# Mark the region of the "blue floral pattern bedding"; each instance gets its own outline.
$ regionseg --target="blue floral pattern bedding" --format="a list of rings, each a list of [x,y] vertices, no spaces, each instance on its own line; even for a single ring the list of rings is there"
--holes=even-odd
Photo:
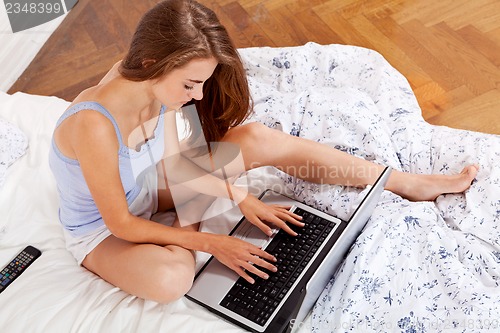
[[[421,110],[407,80],[379,54],[371,50],[352,46],[336,45],[323,46],[311,43],[301,47],[240,49],[249,75],[249,81],[255,105],[255,112],[249,121],[257,121],[297,136],[323,143],[359,157],[406,172],[451,174],[460,172],[465,165],[478,163],[481,168],[470,189],[462,194],[441,195],[435,202],[411,202],[385,190],[374,213],[342,265],[335,273],[314,308],[310,325],[312,332],[476,332],[500,330],[500,172],[498,165],[500,158],[500,136],[491,135],[430,125],[421,117]],[[346,187],[312,184],[277,172],[288,190],[298,198],[326,212],[346,218],[367,190]]]
[[[12,164],[25,153],[28,146],[28,142],[25,134],[17,127],[13,124],[1,118],[0,119],[0,189],[1,189],[5,180],[8,167]]]

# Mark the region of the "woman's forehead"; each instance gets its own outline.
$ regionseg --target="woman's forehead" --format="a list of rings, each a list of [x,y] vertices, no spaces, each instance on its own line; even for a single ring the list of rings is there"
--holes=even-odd
[[[177,73],[177,75],[186,76],[185,79],[192,81],[194,83],[200,83],[206,81],[212,74],[218,64],[217,60],[214,58],[198,58],[190,61],[185,65],[175,70]]]

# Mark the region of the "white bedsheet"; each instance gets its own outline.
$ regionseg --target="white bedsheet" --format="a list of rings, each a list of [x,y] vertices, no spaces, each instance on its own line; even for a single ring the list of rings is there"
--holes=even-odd
[[[376,52],[354,47],[337,45],[321,46],[312,43],[298,48],[258,48],[241,50],[249,74],[256,112],[250,121],[257,120],[290,133],[328,144],[353,154],[400,170],[427,173],[457,173],[465,163],[480,163],[481,170],[471,189],[464,195],[444,195],[435,202],[411,203],[389,192],[384,192],[381,202],[341,268],[323,294],[313,312],[312,319],[300,324],[303,332],[384,332],[388,331],[433,332],[430,324],[452,325],[455,319],[460,331],[478,332],[482,330],[458,326],[469,323],[467,319],[494,320],[500,312],[500,294],[497,287],[500,266],[499,231],[497,227],[500,213],[500,172],[495,163],[500,156],[500,138],[496,136],[432,126],[423,121],[418,105],[406,80]],[[79,266],[66,249],[57,216],[58,201],[55,185],[47,163],[48,149],[53,126],[69,102],[52,97],[0,93],[0,117],[17,125],[29,138],[28,152],[9,168],[4,186],[0,191],[0,265],[7,262],[28,243],[40,248],[44,253],[21,277],[0,295],[0,328],[7,332],[243,332],[184,298],[167,306],[129,296]],[[335,186],[318,186],[288,177],[270,168],[262,168],[248,174],[254,193],[273,185],[325,211],[345,218],[365,191]],[[219,222],[207,221],[203,228],[213,232],[227,232],[240,214],[231,210]]]
[[[43,251],[42,256],[20,277],[0,295],[0,327],[2,332],[208,332],[243,332],[238,328],[225,322],[186,299],[167,305],[162,305],[133,297],[119,290],[78,265],[65,247],[62,231],[57,217],[58,199],[54,180],[48,165],[48,150],[52,131],[59,116],[69,103],[58,98],[28,95],[20,92],[10,96],[0,92],[0,116],[14,123],[27,134],[30,145],[27,154],[8,169],[6,182],[0,193],[0,266],[4,265],[27,244],[31,244]]]

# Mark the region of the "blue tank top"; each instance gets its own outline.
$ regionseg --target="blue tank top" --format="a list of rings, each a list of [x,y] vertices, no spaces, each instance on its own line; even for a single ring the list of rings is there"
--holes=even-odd
[[[102,226],[104,222],[98,210],[87,185],[78,161],[65,156],[60,152],[53,138],[49,156],[49,165],[55,177],[60,198],[59,219],[63,226],[72,236],[82,236]],[[74,105],[65,111],[56,124],[56,128],[67,118],[82,110],[94,110],[106,116],[113,123],[119,144],[118,154],[119,171],[122,184],[125,191],[126,199],[129,206],[137,196],[141,189],[137,181],[143,172],[150,167],[155,166],[162,158],[164,151],[164,115],[165,107],[162,106],[153,137],[140,147],[139,152],[124,145],[120,131],[116,122],[112,116],[103,106],[96,102],[82,102]]]

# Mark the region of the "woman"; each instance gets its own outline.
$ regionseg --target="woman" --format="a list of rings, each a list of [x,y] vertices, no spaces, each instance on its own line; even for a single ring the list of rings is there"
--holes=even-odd
[[[196,192],[213,196],[225,196],[235,201],[247,219],[266,232],[270,232],[269,222],[294,235],[287,223],[301,226],[300,218],[283,207],[265,205],[252,196],[205,171],[205,164],[218,150],[207,155],[186,159],[177,137],[174,111],[194,99],[205,141],[237,145],[241,151],[245,170],[270,164],[290,174],[313,182],[357,186],[372,184],[383,167],[317,143],[291,136],[256,123],[241,125],[251,109],[251,99],[242,63],[226,31],[212,11],[192,0],[168,0],[158,4],[143,17],[134,35],[130,49],[123,61],[115,66],[98,85],[83,91],[61,117],[54,132],[50,163],[57,182],[61,200],[60,218],[65,230],[68,247],[80,264],[125,291],[142,298],[165,302],[176,300],[188,291],[193,281],[195,263],[192,250],[208,252],[249,281],[253,282],[252,274],[267,278],[263,268],[275,272],[274,258],[259,248],[233,237],[198,232],[195,223],[181,228],[179,218],[172,227],[149,221],[154,212],[177,208],[180,204],[209,205],[209,197],[196,196]],[[433,200],[442,193],[462,192],[469,187],[477,172],[477,167],[469,166],[457,175],[417,175],[393,171],[386,188],[411,200]],[[187,189],[173,199],[172,184],[182,182],[180,170],[188,172],[203,186],[186,185]],[[310,176],[297,173],[313,159],[316,165],[344,171]],[[160,183],[164,182],[165,188],[159,190],[155,172],[147,172],[151,159],[159,166]],[[293,154],[298,150],[304,152],[300,157]]]

